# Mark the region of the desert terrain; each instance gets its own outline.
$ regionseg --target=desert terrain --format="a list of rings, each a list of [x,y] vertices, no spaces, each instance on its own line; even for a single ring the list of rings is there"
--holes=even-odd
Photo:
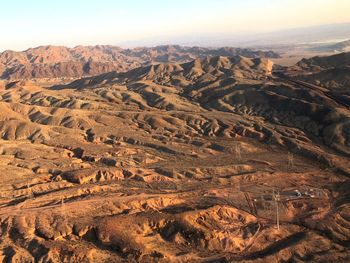
[[[30,48],[24,51],[17,51],[7,50],[0,53],[0,79],[9,79],[13,80],[30,79],[48,79],[51,81],[70,81],[71,79],[95,75],[112,71],[126,71],[144,65],[160,62],[188,62],[198,58],[204,58],[207,56],[232,56],[239,55],[251,57],[257,57],[278,58],[279,56],[276,52],[255,50],[244,48],[238,48],[226,47],[218,48],[188,47],[176,45],[165,45],[153,47],[128,48],[124,49],[117,46],[103,45],[95,46],[78,46],[71,48],[60,46],[41,46],[34,48]]]
[[[78,47],[74,49],[42,46],[38,55],[36,49],[20,53],[6,51],[0,55],[2,78],[0,85],[0,195],[0,258],[5,262],[260,262],[349,262],[350,228],[350,102],[348,70],[350,64],[349,53],[328,57],[305,59],[290,67],[275,66],[270,57],[279,57],[277,53],[246,50],[167,47],[142,50],[126,50],[103,47]],[[337,74],[341,68],[345,74]]]

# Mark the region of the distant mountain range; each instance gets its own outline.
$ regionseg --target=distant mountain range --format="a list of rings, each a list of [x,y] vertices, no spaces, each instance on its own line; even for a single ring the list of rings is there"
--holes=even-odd
[[[234,46],[256,48],[267,48],[271,47],[307,44],[321,44],[327,43],[329,44],[336,43],[342,40],[350,39],[350,23],[340,23],[338,24],[331,24],[315,26],[294,28],[264,33],[227,34],[222,34],[194,36],[181,36],[169,38],[145,39],[141,41],[134,42],[132,41],[119,43],[120,45],[127,46],[143,45],[150,46],[158,45],[161,43],[174,43],[182,45],[187,45],[210,46],[214,47],[225,46]]]
[[[300,73],[300,78],[314,84],[320,85],[329,89],[336,90],[350,90],[350,52],[346,53],[342,53],[330,56],[320,57],[313,57],[309,59],[303,59],[299,62],[293,67],[290,68]],[[346,95],[349,96],[350,94]]]
[[[288,45],[307,44],[311,44],[334,43],[339,42],[339,40],[350,39],[350,23],[345,23],[343,24],[335,24],[316,26],[311,27],[297,28],[274,32],[257,36],[255,43],[251,40],[251,46],[260,45],[268,46],[279,45]]]
[[[203,58],[207,56],[233,56],[240,55],[253,58],[259,57],[274,58],[280,56],[276,53],[271,51],[257,51],[249,49],[245,49],[228,47],[214,48],[192,47],[186,47],[175,45],[168,45],[148,48],[123,49],[115,46],[78,46],[74,48],[70,48],[61,46],[42,46],[35,48],[31,48],[23,52],[7,51],[0,53],[0,79],[20,79],[43,78],[76,78],[84,76],[90,76],[113,71],[123,72],[139,66],[162,62],[186,62],[198,58]]]
[[[163,63],[141,67],[125,72],[111,72],[97,76],[79,79],[68,85],[71,88],[77,88],[77,89],[104,84],[119,84],[140,81],[152,81],[158,84],[169,86],[174,86],[185,87],[193,84],[194,82],[200,85],[204,85],[213,81],[218,78],[246,78],[258,80],[263,76],[263,78],[272,73],[273,63],[271,60],[263,58],[249,58],[236,55],[232,57],[219,56],[209,57],[202,59],[198,58],[192,61],[180,64],[178,63]]]
[[[329,44],[324,44],[314,47],[310,48],[311,51],[322,52],[345,52],[350,51],[350,39],[348,40],[339,42],[334,44],[335,43]]]
[[[314,71],[324,70],[334,68],[338,68],[349,67],[350,65],[350,53],[340,53],[342,54],[337,54],[332,56],[328,56],[320,57],[318,56],[307,59],[302,59],[297,65],[301,67],[305,70]]]

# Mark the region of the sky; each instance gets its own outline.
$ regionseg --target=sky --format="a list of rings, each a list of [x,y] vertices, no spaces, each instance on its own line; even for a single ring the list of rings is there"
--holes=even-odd
[[[291,28],[304,27],[326,24],[350,22],[350,0],[344,0],[0,0],[0,50],[20,50],[41,45],[63,45],[68,46],[101,44],[122,45],[140,45],[146,43],[171,44],[168,42],[179,42],[190,37],[222,37],[269,32]]]

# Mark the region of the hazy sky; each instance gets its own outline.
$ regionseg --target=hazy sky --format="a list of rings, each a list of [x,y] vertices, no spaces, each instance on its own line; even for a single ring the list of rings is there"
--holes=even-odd
[[[20,50],[35,46],[48,44],[73,46],[78,45],[99,44],[140,43],[146,39],[180,39],[187,36],[223,35],[227,36],[250,33],[266,32],[289,28],[335,23],[350,22],[350,0],[344,0],[0,0],[0,29],[1,35],[0,50],[9,49]]]

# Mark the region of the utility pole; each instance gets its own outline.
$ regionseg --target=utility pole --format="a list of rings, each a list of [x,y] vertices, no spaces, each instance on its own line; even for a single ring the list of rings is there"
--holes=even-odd
[[[64,198],[62,196],[61,198],[61,211],[64,218],[66,217],[66,211],[64,202]]]
[[[280,195],[278,190],[276,195],[274,195],[275,202],[276,212],[276,222],[277,228],[279,231],[280,227],[280,222],[279,211],[279,207],[278,203],[280,199]]]
[[[242,160],[241,153],[241,148],[239,144],[239,143],[236,142],[234,146],[234,152],[236,157],[238,161],[241,161]]]

